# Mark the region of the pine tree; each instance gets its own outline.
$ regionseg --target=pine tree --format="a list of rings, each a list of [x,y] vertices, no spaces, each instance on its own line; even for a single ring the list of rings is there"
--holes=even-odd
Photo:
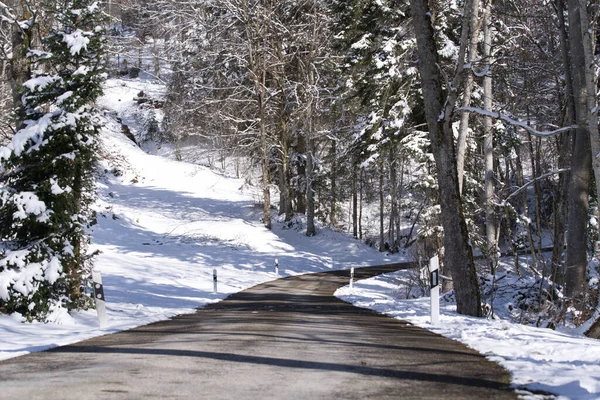
[[[74,309],[87,307],[90,303],[84,288],[89,279],[91,268],[91,256],[88,252],[89,236],[86,230],[95,221],[90,206],[94,193],[93,174],[95,163],[96,138],[100,128],[93,101],[101,94],[101,85],[105,75],[103,71],[103,30],[99,27],[100,11],[97,3],[86,0],[64,0],[47,12],[53,16],[55,24],[43,41],[43,51],[36,50],[28,52],[36,68],[31,79],[23,84],[22,106],[18,109],[25,126],[17,132],[8,146],[0,150],[3,185],[0,189],[0,235],[2,242],[0,258],[0,310],[7,312],[19,312],[29,320],[44,320],[58,308]]]
[[[410,64],[416,50],[415,44],[409,28],[408,5],[392,1],[357,0],[349,1],[334,1],[329,2],[336,17],[335,28],[336,46],[344,55],[344,62],[341,69],[346,83],[343,94],[345,101],[355,98],[360,100],[359,122],[356,126],[352,148],[355,158],[355,163],[365,165],[373,163],[383,155],[391,142],[396,143],[405,134],[404,129],[412,114],[419,97],[418,93],[416,68]]]

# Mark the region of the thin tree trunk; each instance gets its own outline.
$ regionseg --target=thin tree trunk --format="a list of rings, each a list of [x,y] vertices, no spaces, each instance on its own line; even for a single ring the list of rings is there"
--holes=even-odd
[[[360,172],[359,189],[359,206],[358,225],[358,229],[359,239],[361,239],[362,241],[363,235],[362,223],[363,207],[363,193],[364,175],[364,171],[362,168]]]
[[[282,40],[277,40],[275,44],[277,58],[281,67],[276,69],[275,78],[280,93],[279,116],[279,136],[280,156],[279,175],[280,203],[279,214],[284,214],[285,221],[290,221],[293,215],[292,208],[292,197],[290,185],[289,154],[289,148],[288,107],[288,101],[286,89],[285,62]]]
[[[518,249],[515,242],[515,238],[513,232],[512,233],[513,216],[511,213],[512,207],[507,206],[505,209],[505,215],[507,231],[507,235],[513,256],[514,265],[518,276],[520,277],[521,275],[519,262]],[[505,172],[505,182],[509,183],[511,181],[510,177],[511,163],[509,158],[505,158],[506,171]],[[504,197],[506,197],[510,194],[506,192]],[[515,170],[517,169],[513,168]]]
[[[385,250],[385,241],[384,218],[384,176],[383,161],[379,168],[379,202],[380,200],[379,209],[380,230],[379,241],[379,251],[382,252]]]
[[[448,99],[445,99],[442,90],[442,80],[428,0],[410,0],[419,59],[419,67],[426,119],[436,166],[441,210],[441,220],[444,231],[444,263],[452,272],[454,283],[458,313],[476,316],[482,315],[478,282],[459,192],[453,134],[451,124],[451,116],[456,100],[455,94],[450,94]],[[460,56],[458,69],[462,68]]]
[[[568,213],[567,202],[568,185],[570,181],[570,173],[559,175],[559,185],[558,197],[555,204],[553,239],[554,244],[552,258],[552,280],[560,285],[564,285],[564,265],[563,254],[565,239],[566,217]],[[568,47],[567,29],[564,17],[564,0],[555,0],[559,26],[559,30],[561,54],[564,68],[565,96],[566,109],[563,126],[568,126],[574,123],[576,118],[573,100],[572,88],[573,88],[570,65],[571,65]],[[559,135],[559,150],[558,165],[560,169],[566,168],[569,163],[569,158],[572,146],[571,139],[573,133],[568,133]]]
[[[312,141],[310,136],[307,141],[307,173],[306,208],[306,215],[307,223],[306,236],[312,236],[316,235],[316,229],[314,223],[314,212],[315,208],[314,189],[314,181],[313,177],[314,173],[314,161],[313,156]],[[312,125],[312,122],[308,123]]]
[[[568,214],[567,202],[568,184],[570,181],[570,173],[559,174],[557,197],[554,204],[553,215],[553,249],[551,262],[552,266],[551,277],[552,281],[560,285],[564,285],[564,263],[563,256],[565,241],[566,217]],[[559,150],[558,165],[559,169],[567,169],[568,161],[572,146],[570,133],[561,134],[556,140],[559,142]],[[569,126],[573,121],[567,123]]]
[[[358,187],[357,182],[357,177],[356,168],[354,168],[352,178],[352,216],[353,236],[358,239],[358,214],[357,205],[358,201],[357,188]]]
[[[543,243],[543,236],[544,228],[542,224],[542,189],[540,185],[540,181],[536,179],[534,183],[534,188],[536,204],[536,221],[538,237],[538,250],[542,253]],[[536,138],[535,159],[535,165],[536,177],[541,174],[541,149],[542,145],[540,136]],[[544,265],[542,265],[542,269],[546,269]]]
[[[331,183],[330,206],[330,223],[333,228],[337,225],[336,205],[337,193],[337,144],[336,140],[332,139],[331,140],[330,154],[331,158]]]
[[[527,222],[525,222],[525,227],[527,238],[529,245],[532,259],[532,263],[529,268],[536,275],[540,275],[537,266],[537,257],[531,228],[531,224],[529,221],[529,212],[528,195],[527,190],[523,190],[521,196],[522,210],[522,214]],[[517,183],[519,187],[523,187],[525,185],[525,181],[520,145],[515,145],[516,161]]]
[[[539,206],[540,204],[538,195],[539,195],[537,178],[539,175],[539,170],[537,167],[535,160],[536,155],[533,144],[533,137],[528,132],[528,145],[530,166],[532,174],[532,179],[534,180],[533,189],[534,189],[533,194],[535,221],[535,232],[538,236],[538,243],[541,236],[540,215],[539,217],[540,210]],[[532,223],[529,223],[529,230],[531,251],[534,258],[534,268],[538,271],[538,250],[541,255],[541,246],[536,246],[536,243],[533,239],[533,234],[534,230],[531,229]],[[529,124],[530,120],[529,111],[529,107],[528,109],[528,126]]]
[[[459,188],[459,192],[463,194],[464,168],[466,153],[466,148],[469,125],[469,117],[470,113],[467,111],[461,111],[461,116],[457,141],[457,171]],[[477,46],[481,24],[479,23],[480,19],[478,18],[479,8],[479,0],[475,0],[471,2],[469,26],[469,41],[467,61],[469,64],[477,57]],[[473,73],[469,70],[465,77],[462,105],[464,107],[469,107],[471,104],[471,100],[473,85]],[[488,66],[491,63],[487,62]]]
[[[12,91],[13,105],[14,109],[19,109],[22,105],[21,100],[22,88],[22,84],[31,77],[31,64],[30,59],[27,55],[32,46],[33,23],[27,29],[25,25],[14,22],[11,26],[12,57],[9,64],[8,73],[11,90]],[[20,12],[23,14],[18,16],[19,20],[26,20],[30,18],[29,11],[24,5]],[[22,127],[24,115],[17,113],[16,116],[15,126],[18,130]]]
[[[405,164],[402,159],[400,162],[400,181],[398,187],[398,213],[396,222],[397,226],[396,231],[397,231],[398,239],[397,247],[400,248],[401,229],[402,213],[401,201],[404,191],[404,184]],[[407,243],[410,239],[410,237],[407,237]]]
[[[278,171],[279,175],[280,205],[279,210],[280,215],[285,215],[285,221],[290,221],[292,217],[292,211],[289,166],[289,144],[287,123],[283,115],[280,115],[280,122],[279,143],[280,147]]]
[[[389,229],[389,241],[390,249],[393,253],[397,250],[398,232],[397,228],[398,212],[397,173],[396,147],[393,143],[390,147],[389,156],[390,172],[390,189],[391,205]]]
[[[490,262],[490,268],[493,275],[495,272],[497,263],[498,253],[496,225],[494,209],[494,161],[493,124],[491,116],[487,116],[483,117],[484,133],[485,180],[486,205],[485,203],[486,227],[487,251]],[[489,2],[485,10],[484,21],[484,37],[483,56],[486,61],[486,65],[491,65],[491,59],[492,31],[490,14],[491,10],[491,2]],[[483,79],[484,103],[484,109],[488,111],[492,111],[492,78],[490,74],[486,74]]]
[[[308,108],[308,128],[307,132],[308,136],[306,143],[307,143],[307,169],[306,174],[307,182],[306,199],[307,211],[306,213],[307,223],[306,236],[312,236],[316,235],[316,229],[314,223],[315,202],[314,183],[314,153],[313,149],[314,131],[314,127],[316,115],[316,103],[318,100],[316,94],[313,59],[312,49],[310,55],[310,61],[308,65],[308,85],[311,92],[310,99],[310,104]]]
[[[306,214],[306,183],[307,179],[306,174],[306,165],[301,158],[298,163],[297,172],[297,182],[298,187],[296,187],[296,212],[300,214]],[[297,142],[296,150],[298,154],[306,156],[307,148],[306,143],[306,139],[304,135],[298,135]]]
[[[266,228],[271,229],[271,213],[269,163],[269,151],[267,141],[265,103],[265,89],[266,71],[264,68],[261,73],[261,77],[260,82],[257,82],[258,98],[258,102],[260,122],[259,124],[261,145],[262,173],[263,199],[263,223]]]
[[[153,48],[154,74],[157,79],[159,78],[160,72],[160,63],[159,52],[159,48],[157,44],[157,38],[155,34],[152,35],[153,41]]]

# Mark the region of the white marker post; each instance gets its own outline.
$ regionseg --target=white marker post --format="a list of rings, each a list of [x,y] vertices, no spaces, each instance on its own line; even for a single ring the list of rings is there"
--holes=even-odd
[[[105,301],[105,296],[104,296],[102,280],[100,272],[93,270],[92,269],[93,291],[99,323],[100,328],[103,328],[107,326],[107,317]]]
[[[216,295],[218,293],[217,288],[217,270],[215,269],[213,269],[213,290]]]
[[[353,288],[354,272],[354,267],[351,268],[350,276],[350,280],[349,284],[351,289]]]
[[[439,282],[439,260],[438,255],[430,259],[429,267],[430,277],[430,299],[431,319],[431,323],[434,327],[439,325],[440,310],[439,289],[440,291]]]
[[[275,259],[275,271],[276,275],[279,275],[279,268],[278,259]]]

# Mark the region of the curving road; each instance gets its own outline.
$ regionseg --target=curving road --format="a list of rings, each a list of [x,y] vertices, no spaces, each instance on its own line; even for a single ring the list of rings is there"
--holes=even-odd
[[[335,271],[287,278],[261,284],[192,314],[44,352],[27,355],[0,363],[0,398],[7,399],[336,399],[516,399],[515,392],[507,388],[510,377],[502,368],[461,344],[404,322],[351,306],[333,297],[332,292],[348,282],[348,271]],[[354,277],[359,279],[407,267],[407,263],[357,269]]]

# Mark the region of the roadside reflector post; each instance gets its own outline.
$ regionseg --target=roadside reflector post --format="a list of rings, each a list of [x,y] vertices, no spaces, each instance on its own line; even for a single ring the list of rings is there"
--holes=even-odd
[[[275,271],[276,275],[279,275],[279,268],[278,259],[275,259]]]
[[[349,281],[350,288],[353,288],[354,274],[354,267],[352,267],[350,273],[350,283]]]
[[[440,322],[440,306],[439,289],[440,291],[439,282],[439,260],[438,255],[430,259],[429,267],[430,279],[430,298],[431,320],[431,324],[434,326],[438,326]]]
[[[94,299],[98,316],[99,323],[99,327],[103,328],[107,326],[107,317],[105,299],[103,288],[102,279],[100,272],[92,270],[93,292]]]
[[[213,291],[215,294],[218,293],[217,286],[218,279],[217,278],[217,270],[215,269],[213,269]]]

